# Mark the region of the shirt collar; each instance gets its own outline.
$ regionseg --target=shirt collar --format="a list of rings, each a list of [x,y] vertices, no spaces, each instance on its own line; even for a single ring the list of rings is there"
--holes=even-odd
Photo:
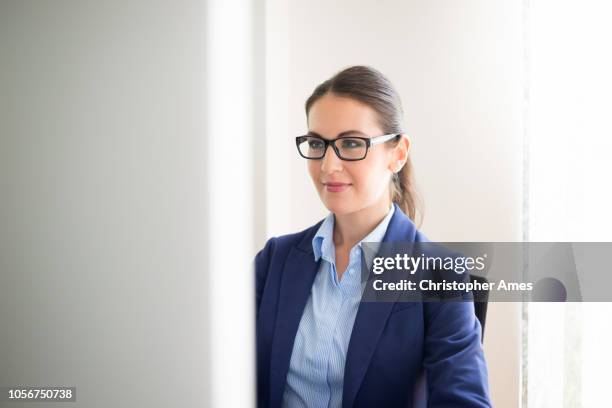
[[[325,219],[319,228],[312,241],[312,246],[316,262],[322,257],[332,263],[335,263],[335,248],[333,242],[333,234],[335,219],[334,214],[330,213]],[[392,203],[390,210],[382,221],[364,238],[355,246],[361,247],[361,242],[379,242],[383,239],[390,221],[395,211],[395,205]]]

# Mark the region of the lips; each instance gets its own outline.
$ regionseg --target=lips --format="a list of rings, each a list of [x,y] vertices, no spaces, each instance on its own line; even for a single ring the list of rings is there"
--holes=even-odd
[[[349,183],[333,182],[326,182],[328,183],[323,183],[325,186],[327,191],[330,192],[341,192],[347,189],[350,185]]]

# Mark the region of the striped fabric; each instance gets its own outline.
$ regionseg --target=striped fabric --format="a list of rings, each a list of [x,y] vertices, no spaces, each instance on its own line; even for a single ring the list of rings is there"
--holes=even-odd
[[[335,248],[333,242],[334,214],[330,213],[321,225],[312,242],[316,262],[322,258],[319,270],[312,286],[311,293],[300,322],[294,343],[283,398],[283,407],[301,407],[316,408],[341,407],[342,403],[343,382],[346,354],[361,296],[362,288],[360,280],[361,258],[361,242],[381,242],[394,211],[394,205],[381,223],[366,237],[351,249],[348,267],[341,280],[338,280],[335,262]]]

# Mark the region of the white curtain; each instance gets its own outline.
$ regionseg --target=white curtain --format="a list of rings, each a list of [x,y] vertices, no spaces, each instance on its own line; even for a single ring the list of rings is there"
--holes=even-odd
[[[531,241],[612,241],[612,184],[609,179],[612,174],[612,124],[610,117],[612,90],[612,54],[609,50],[612,36],[611,11],[605,2],[566,0],[526,0],[524,13],[526,86],[525,91],[527,157],[526,162],[526,238]],[[612,365],[612,353],[608,345],[612,330],[612,303],[578,303],[552,304],[533,303],[524,305],[528,323],[524,339],[523,386],[523,407],[597,407],[609,404],[608,370]],[[610,272],[603,264],[601,274]]]

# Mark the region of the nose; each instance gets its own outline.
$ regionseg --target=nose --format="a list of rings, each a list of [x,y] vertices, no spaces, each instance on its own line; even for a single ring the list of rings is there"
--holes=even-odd
[[[324,156],[321,160],[321,171],[325,173],[331,173],[334,171],[342,171],[342,161],[337,155],[332,146],[328,146]]]

